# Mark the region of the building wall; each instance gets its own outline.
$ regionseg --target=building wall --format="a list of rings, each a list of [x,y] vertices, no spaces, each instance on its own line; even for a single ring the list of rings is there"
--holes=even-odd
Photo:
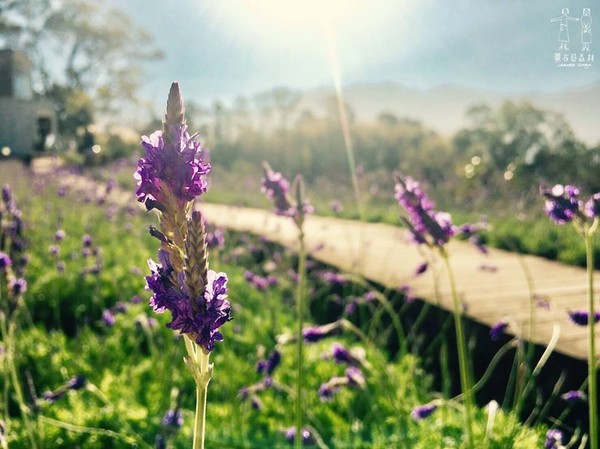
[[[34,146],[39,138],[38,129],[38,119],[41,117],[47,117],[51,120],[52,126],[52,131],[56,136],[56,122],[55,115],[50,105],[44,102],[29,101],[12,98],[4,98],[0,97],[0,149],[6,146],[10,148],[11,152],[11,156],[22,157],[30,156],[34,154]]]

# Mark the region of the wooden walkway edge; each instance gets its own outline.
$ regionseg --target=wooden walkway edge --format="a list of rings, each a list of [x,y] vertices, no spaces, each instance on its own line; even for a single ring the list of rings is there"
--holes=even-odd
[[[554,333],[560,333],[555,350],[578,359],[587,359],[587,329],[570,322],[567,311],[587,309],[586,271],[582,268],[569,266],[537,257],[520,255],[491,248],[488,255],[483,255],[469,243],[454,241],[448,245],[451,265],[456,277],[458,291],[468,317],[490,327],[502,319],[509,322],[508,332],[544,345],[549,343]],[[380,224],[363,223],[333,218],[310,216],[305,223],[305,236],[306,248],[312,257],[346,272],[359,274],[370,280],[391,288],[409,285],[414,295],[449,310],[453,307],[448,278],[442,263],[435,264],[439,277],[439,300],[435,294],[431,272],[415,277],[415,268],[425,260],[418,247],[407,242],[403,228]],[[289,218],[279,217],[266,210],[202,203],[199,207],[209,223],[234,230],[254,233],[293,249],[297,247],[297,231]],[[548,302],[549,307],[534,307],[534,326],[530,337],[530,309],[531,295],[525,271],[531,272],[531,280],[536,296]],[[596,301],[600,296],[600,271],[594,274]],[[596,348],[600,348],[600,335],[598,335]]]

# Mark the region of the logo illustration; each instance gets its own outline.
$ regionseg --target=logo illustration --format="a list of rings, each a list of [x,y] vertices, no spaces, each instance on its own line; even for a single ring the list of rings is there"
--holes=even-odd
[[[558,42],[559,44],[558,51],[554,53],[554,61],[559,68],[582,68],[586,69],[590,67],[594,61],[594,55],[591,51],[592,35],[592,19],[591,8],[583,8],[581,18],[571,16],[569,8],[566,7],[562,9],[560,16],[550,19],[550,22],[559,22]],[[571,36],[569,32],[569,22],[574,22],[571,27],[580,25],[581,45],[580,53],[569,49],[571,42]],[[577,37],[576,31],[572,34]]]

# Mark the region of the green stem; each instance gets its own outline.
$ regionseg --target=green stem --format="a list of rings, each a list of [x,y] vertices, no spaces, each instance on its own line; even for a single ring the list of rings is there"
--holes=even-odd
[[[189,357],[185,360],[186,364],[192,373],[196,383],[196,404],[193,439],[193,449],[204,449],[206,421],[207,396],[208,386],[211,379],[213,366],[209,362],[210,353],[205,353],[205,351],[186,336],[184,336],[184,340]]]
[[[298,258],[298,277],[296,301],[297,313],[297,336],[296,340],[297,358],[297,371],[296,386],[295,409],[295,425],[296,429],[295,438],[295,449],[302,449],[303,408],[303,347],[304,343],[303,332],[304,310],[304,284],[306,276],[306,255],[304,243],[304,233],[300,226],[299,233],[299,245],[300,243]]]
[[[204,449],[206,413],[208,384],[203,385],[197,385],[196,392],[196,406],[195,419],[193,443],[193,449]]]
[[[464,397],[465,415],[465,430],[468,448],[473,449],[472,412],[473,414],[473,402],[468,364],[467,348],[461,313],[461,307],[456,288],[454,276],[450,263],[448,254],[442,247],[440,250],[446,266],[449,278],[453,303],[453,310],[459,362],[461,389]]]
[[[592,233],[590,229],[586,229],[584,235],[585,239],[588,288],[589,324],[588,325],[589,330],[588,373],[588,397],[590,429],[590,449],[599,449],[597,394],[597,369],[595,345],[595,315],[594,292],[594,261]]]

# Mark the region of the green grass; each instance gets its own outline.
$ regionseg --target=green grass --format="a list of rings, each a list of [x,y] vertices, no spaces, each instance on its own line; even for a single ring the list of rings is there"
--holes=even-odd
[[[83,391],[71,391],[52,405],[39,398],[33,416],[42,448],[100,447],[105,448],[153,447],[157,433],[170,434],[169,448],[190,448],[194,403],[194,382],[183,365],[184,345],[166,326],[168,315],[154,316],[146,304],[149,294],[144,288],[145,261],[156,253],[159,243],[147,235],[146,226],[157,220],[140,208],[117,208],[111,220],[107,216],[107,205],[85,200],[84,192],[71,192],[65,197],[56,196],[57,180],[50,176],[38,194],[32,193],[30,175],[11,169],[11,181],[18,204],[23,208],[30,261],[26,273],[29,287],[25,297],[26,311],[18,322],[16,365],[27,398],[55,389],[76,374],[84,374],[90,382]],[[212,357],[216,369],[209,387],[207,447],[252,448],[288,447],[282,431],[293,424],[292,395],[286,390],[294,383],[294,345],[282,345],[283,362],[272,377],[282,390],[269,389],[261,394],[262,410],[255,410],[238,396],[239,389],[262,380],[254,368],[262,353],[274,348],[276,335],[293,333],[293,286],[287,271],[294,268],[295,256],[258,240],[229,234],[227,248],[211,253],[211,268],[228,272],[230,296],[236,318],[223,328],[225,341],[217,346]],[[432,390],[432,378],[422,369],[422,362],[412,354],[392,358],[383,343],[389,331],[375,329],[366,342],[348,333],[306,347],[306,422],[316,430],[327,448],[403,448],[461,447],[463,413],[459,403],[448,399],[430,418],[417,423],[409,415],[414,407],[442,397]],[[476,410],[474,430],[477,447],[530,449],[542,446],[545,427],[528,428],[521,425],[510,411],[500,411],[486,438],[487,411],[483,408]],[[317,392],[321,383],[344,373],[344,367],[323,358],[334,340],[350,347],[362,347],[366,354],[366,388],[343,388],[331,402],[322,402]],[[3,395],[10,397],[7,417],[9,448],[31,447],[10,390]],[[245,269],[265,274],[277,252],[282,256],[273,273],[281,282],[268,292],[259,292],[244,280]],[[161,426],[162,415],[173,405],[178,391],[182,392],[184,427],[175,432]],[[102,311],[120,301],[128,303],[127,313],[117,315],[115,326],[107,327],[101,320]],[[58,257],[50,255],[48,248],[58,227],[67,231]],[[98,251],[98,258],[81,255],[81,238],[89,233]],[[357,285],[345,288],[343,295],[361,294]],[[60,274],[55,267],[59,259],[65,262],[66,270]],[[82,272],[99,262],[99,274]],[[141,304],[131,304],[130,299],[137,294],[144,299]],[[158,326],[150,327],[147,323],[150,316],[158,318]],[[321,292],[319,302],[331,296]],[[323,305],[313,303],[313,313]],[[325,317],[313,316],[312,320],[319,322]],[[320,288],[313,276],[311,284]],[[4,369],[2,379],[7,386]]]

